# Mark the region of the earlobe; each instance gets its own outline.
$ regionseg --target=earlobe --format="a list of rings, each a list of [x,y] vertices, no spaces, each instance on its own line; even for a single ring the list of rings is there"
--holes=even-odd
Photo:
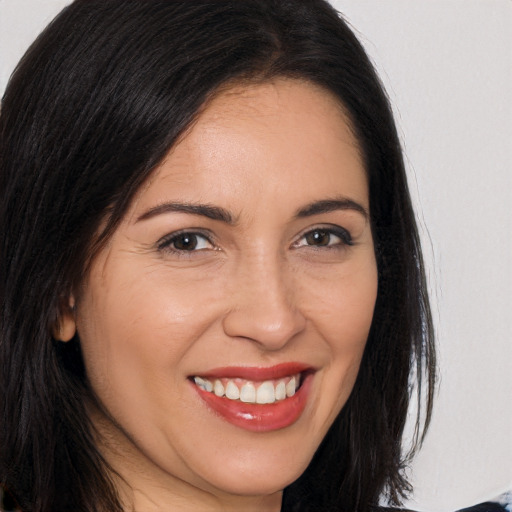
[[[68,342],[75,336],[76,331],[75,308],[75,301],[73,297],[71,297],[68,303],[62,305],[59,309],[59,316],[57,321],[52,330],[53,338],[59,341]]]

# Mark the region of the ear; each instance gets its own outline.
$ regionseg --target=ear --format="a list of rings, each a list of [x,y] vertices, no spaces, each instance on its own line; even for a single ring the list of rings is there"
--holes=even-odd
[[[63,302],[59,308],[59,316],[52,330],[53,338],[59,341],[68,342],[73,338],[76,332],[75,305],[75,300],[72,295],[67,302]]]

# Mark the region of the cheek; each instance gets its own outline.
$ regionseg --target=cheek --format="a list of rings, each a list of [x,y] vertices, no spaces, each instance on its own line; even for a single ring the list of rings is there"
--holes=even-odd
[[[91,273],[88,290],[80,304],[77,325],[89,379],[98,394],[112,395],[117,391],[131,390],[134,396],[156,389],[166,378],[168,386],[183,378],[177,370],[180,363],[197,340],[215,319],[216,315],[214,310],[221,290],[206,280],[176,279],[169,279],[169,273],[156,270],[150,266],[138,268],[135,272],[133,267],[124,269],[122,262],[117,261],[117,273],[111,273],[108,280],[104,280],[102,272]]]
[[[330,347],[333,354],[349,354],[353,351],[362,352],[368,335],[372,320],[377,293],[377,273],[376,264],[373,254],[368,254],[366,258],[349,266],[343,267],[339,272],[328,275],[321,281],[315,283],[302,290],[304,306],[305,314],[315,323],[317,328],[322,334],[325,341]]]
[[[372,321],[377,292],[377,271],[373,254],[366,262],[347,268],[334,279],[326,280],[322,287],[309,288],[308,315],[321,335],[320,339],[324,349],[329,353],[329,362],[322,374],[322,403],[320,407],[324,412],[318,416],[325,418],[322,429],[327,430],[349,397],[357,377]]]
[[[332,349],[334,353],[333,360],[343,367],[344,378],[349,384],[351,390],[356,378],[372,322],[377,292],[377,275],[376,264],[372,258],[372,263],[364,268],[359,272],[347,278],[339,299],[339,306],[333,315],[337,320],[336,325],[337,333],[331,330]]]

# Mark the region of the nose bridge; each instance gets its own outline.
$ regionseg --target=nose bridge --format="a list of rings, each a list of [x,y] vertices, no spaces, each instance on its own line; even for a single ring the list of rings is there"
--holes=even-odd
[[[254,340],[269,349],[278,350],[305,327],[305,320],[297,306],[296,296],[293,277],[284,260],[276,252],[262,250],[252,253],[240,261],[233,282],[234,289],[232,295],[231,308],[224,320],[224,328],[226,333],[231,336]]]
[[[293,286],[285,264],[277,257],[267,257],[260,255],[247,267],[245,277],[247,289],[250,294],[246,297],[253,310],[271,318],[275,316],[276,321],[286,312],[292,311],[294,299],[293,295]]]

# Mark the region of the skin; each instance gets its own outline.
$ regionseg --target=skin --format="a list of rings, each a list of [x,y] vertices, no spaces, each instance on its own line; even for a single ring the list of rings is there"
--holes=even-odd
[[[357,142],[337,101],[326,91],[306,82],[282,79],[269,83],[233,87],[217,94],[139,192],[109,244],[98,254],[76,299],[76,312],[63,315],[60,339],[67,340],[78,330],[88,377],[99,404],[90,413],[99,433],[98,443],[108,461],[120,473],[119,490],[128,511],[279,511],[283,489],[301,475],[352,390],[369,331],[377,292],[377,272],[370,224],[367,181]],[[270,432],[252,432],[230,423],[207,408],[189,378],[215,368],[230,366],[266,367],[291,361],[308,363],[315,369],[306,409],[293,425]],[[189,212],[154,209],[170,202],[221,207],[233,218],[230,223]],[[329,211],[296,215],[313,203],[337,199],[354,201]],[[171,234],[182,231],[197,233],[193,250]],[[351,242],[337,234],[340,228],[350,234]]]

